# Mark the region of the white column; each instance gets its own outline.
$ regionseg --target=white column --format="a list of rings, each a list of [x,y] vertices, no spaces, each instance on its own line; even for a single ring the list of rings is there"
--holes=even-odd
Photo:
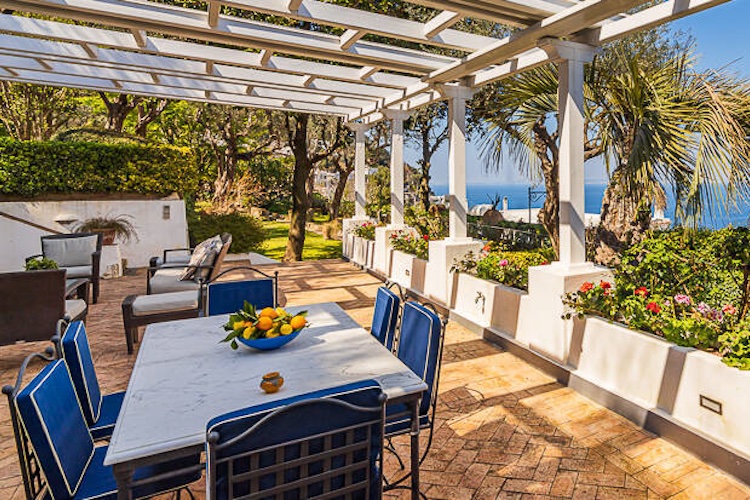
[[[474,94],[471,88],[454,85],[444,85],[441,90],[442,94],[449,98],[449,114],[448,118],[449,134],[449,156],[448,160],[449,172],[449,240],[465,240],[467,236],[467,217],[468,207],[466,183],[466,125],[465,120],[466,102]]]
[[[592,60],[596,50],[594,47],[571,42],[551,41],[542,46],[548,53],[552,51],[562,60],[558,63],[559,77],[559,103],[558,128],[560,132],[559,153],[559,195],[560,203],[559,216],[560,250],[559,255],[561,264],[567,266],[584,263],[586,259],[585,248],[584,146],[585,142],[584,103],[584,65]]]
[[[383,114],[391,120],[391,143],[390,174],[391,196],[391,217],[390,226],[400,227],[404,225],[404,171],[403,150],[404,142],[403,123],[409,114],[407,111],[397,110],[384,110]]]
[[[367,126],[363,124],[355,124],[352,127],[355,132],[355,208],[355,219],[363,219],[367,218],[365,209],[366,203],[366,164],[365,151],[366,147],[365,138],[365,134]]]

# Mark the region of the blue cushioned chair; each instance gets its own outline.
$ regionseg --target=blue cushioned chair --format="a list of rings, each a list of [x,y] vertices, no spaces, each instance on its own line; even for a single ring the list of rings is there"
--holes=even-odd
[[[95,447],[74,388],[66,362],[62,359],[52,360],[22,391],[18,389],[31,356],[24,361],[15,387],[7,386],[2,389],[9,399],[17,444],[26,443],[18,446],[27,498],[51,498],[55,500],[109,499],[114,500],[117,496],[117,485],[111,469],[103,464],[108,447]],[[139,483],[133,490],[133,498],[142,498],[183,488],[189,483],[200,479],[202,470],[200,456],[196,456],[137,469],[133,479]]]
[[[428,387],[421,400],[419,410],[419,418],[420,428],[429,428],[428,441],[420,461],[424,460],[429,450],[433,435],[434,419],[437,403],[437,395],[446,320],[440,318],[431,304],[420,304],[409,300],[403,308],[397,353],[398,358],[416,374],[421,377]],[[408,433],[411,426],[411,413],[404,403],[387,406],[385,430],[387,438]]]
[[[96,440],[109,438],[112,434],[121,407],[125,392],[119,392],[103,396],[100,389],[84,324],[80,321],[69,323],[60,340],[61,349],[59,349],[69,368],[71,377],[87,423],[92,436]]]
[[[210,316],[235,312],[243,307],[245,300],[260,309],[267,307],[278,307],[278,270],[272,276],[252,267],[233,267],[216,276],[207,286],[206,299],[206,314]],[[215,281],[226,275],[238,271],[251,271],[263,277],[258,279],[235,281]]]
[[[401,309],[401,298],[388,287],[398,284],[394,284],[378,287],[371,326],[371,334],[382,344],[388,349],[393,351],[396,338],[397,324]]]
[[[207,498],[226,500],[237,498],[266,498],[303,499],[312,497],[378,499],[382,497],[382,451],[385,396],[377,382],[368,380],[243,409],[214,418],[207,424]]]

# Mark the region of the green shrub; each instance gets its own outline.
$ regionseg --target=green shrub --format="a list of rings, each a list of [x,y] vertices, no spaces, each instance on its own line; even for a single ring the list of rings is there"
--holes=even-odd
[[[477,277],[485,279],[491,279],[512,287],[519,288],[524,290],[528,288],[528,268],[534,266],[545,265],[549,263],[549,258],[540,252],[532,251],[498,251],[491,252],[484,258],[479,261],[476,266],[476,273]]]
[[[188,225],[191,247],[210,237],[226,232],[232,235],[231,253],[245,253],[257,250],[266,237],[265,231],[261,220],[246,214],[237,212],[221,214],[202,212],[194,212],[188,214]]]
[[[43,258],[36,258],[28,260],[25,265],[25,270],[28,271],[43,270],[54,269],[58,269],[57,263],[53,260],[47,258],[41,257]]]
[[[375,230],[377,226],[374,222],[370,221],[366,221],[360,225],[356,226],[353,230],[354,235],[368,240],[375,241]]]
[[[198,174],[197,163],[190,149],[159,145],[121,144],[104,144],[84,142],[32,141],[17,141],[0,138],[0,194],[13,196],[30,197],[53,193],[135,193],[153,195],[165,195],[176,192],[182,195],[195,192],[198,186]]]
[[[391,245],[393,249],[409,254],[414,255],[419,258],[425,260],[429,260],[429,237],[426,235],[420,235],[410,231],[398,231],[390,235],[391,241]]]
[[[69,142],[84,142],[104,144],[148,144],[147,140],[143,138],[123,133],[119,133],[109,130],[105,130],[89,128],[81,128],[77,129],[71,129],[60,133],[53,137],[52,141]]]

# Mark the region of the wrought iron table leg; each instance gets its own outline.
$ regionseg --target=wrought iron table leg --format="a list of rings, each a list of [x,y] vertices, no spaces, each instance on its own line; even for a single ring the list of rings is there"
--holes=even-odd
[[[410,448],[411,454],[411,472],[412,500],[420,500],[420,492],[419,469],[420,465],[419,452],[419,434],[420,430],[419,421],[419,413],[420,399],[418,398],[410,403],[412,412],[411,425],[411,444]]]
[[[115,477],[118,489],[118,493],[117,496],[118,500],[132,500],[132,489],[131,485],[134,473],[134,468],[131,464],[125,463],[113,465],[113,473]]]

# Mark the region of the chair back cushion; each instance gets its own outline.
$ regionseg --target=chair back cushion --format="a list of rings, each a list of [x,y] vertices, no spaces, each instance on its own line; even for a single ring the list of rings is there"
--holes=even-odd
[[[230,233],[223,233],[221,236],[222,245],[221,249],[215,259],[213,269],[209,271],[205,271],[207,279],[210,281],[215,279],[218,274],[220,274],[223,262],[231,246],[233,240]]]
[[[96,234],[82,233],[83,234],[66,235],[63,237],[41,237],[42,252],[45,257],[56,262],[59,267],[88,266],[92,266],[92,254],[97,251],[98,244],[100,236]]]
[[[0,346],[12,344],[18,341],[37,341],[48,340],[54,335],[57,322],[66,315],[65,295],[66,281],[66,270],[46,270],[5,273],[0,274]]]
[[[67,363],[77,396],[80,402],[84,416],[89,425],[93,425],[99,419],[102,401],[102,397],[84,324],[82,321],[75,321],[68,326],[61,339],[63,358]]]
[[[400,305],[400,298],[392,291],[384,286],[377,289],[376,299],[371,327],[371,334],[382,344],[390,350],[393,349],[397,321]]]
[[[326,491],[352,488],[347,498],[380,498],[383,412],[384,396],[378,382],[367,380],[248,408],[213,418],[207,425],[208,449],[208,487],[214,489],[215,498],[239,498],[253,491],[267,491],[274,498],[302,498],[315,497]],[[212,443],[211,435],[218,440]]]
[[[208,266],[213,264],[222,247],[222,241],[220,236],[216,235],[201,242],[195,247],[188,263],[188,266]],[[193,279],[204,278],[207,276],[207,271],[196,269],[196,267],[186,267],[180,277],[181,282]]]
[[[439,361],[442,326],[440,319],[433,311],[415,302],[407,301],[404,305],[397,354],[398,358],[416,374],[423,379],[428,386],[428,390],[423,396],[420,407],[420,415],[425,415],[429,410],[434,393],[433,388],[439,366]]]
[[[266,307],[275,307],[274,292],[274,280],[270,277],[261,279],[212,283],[208,285],[207,294],[207,312],[208,316],[232,313],[242,308],[245,301],[253,305],[259,310]]]
[[[19,416],[31,442],[53,498],[57,499],[74,497],[86,470],[94,454],[94,444],[89,432],[68,371],[64,360],[57,360],[46,366],[15,398]]]

